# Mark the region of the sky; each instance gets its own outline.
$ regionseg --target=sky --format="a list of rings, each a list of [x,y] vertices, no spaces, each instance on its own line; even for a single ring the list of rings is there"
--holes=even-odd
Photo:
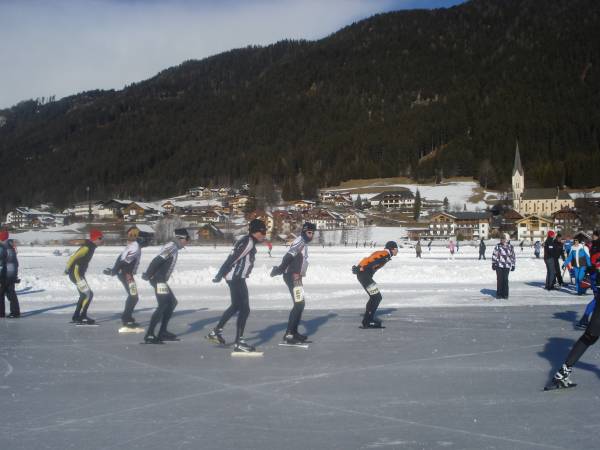
[[[283,39],[320,39],[345,26],[378,13],[404,9],[450,7],[466,0],[0,0],[0,108],[9,107],[23,100],[54,96],[58,98],[93,89],[121,89],[128,84],[150,78],[160,71],[190,59],[200,59],[232,49],[252,45],[267,45]]]

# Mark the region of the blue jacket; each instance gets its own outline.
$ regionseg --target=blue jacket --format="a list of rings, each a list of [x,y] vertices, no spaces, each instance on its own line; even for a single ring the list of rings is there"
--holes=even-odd
[[[573,246],[570,251],[568,256],[563,265],[563,268],[570,263],[575,267],[587,267],[592,265],[589,253],[587,247],[584,245],[580,244],[577,246]]]

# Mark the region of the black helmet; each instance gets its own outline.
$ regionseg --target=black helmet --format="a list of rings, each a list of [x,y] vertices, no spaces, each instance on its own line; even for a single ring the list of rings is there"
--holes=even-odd
[[[266,234],[267,229],[264,221],[257,218],[254,218],[249,224],[249,233],[252,234],[257,232],[261,232],[264,234]]]
[[[180,239],[184,239],[188,241],[190,240],[190,236],[186,228],[179,228],[174,230],[175,237]]]
[[[385,249],[391,250],[395,248],[396,249],[398,249],[398,246],[396,242],[394,241],[388,241],[385,245]]]
[[[305,222],[302,227],[302,231],[301,235],[305,242],[309,242],[312,240],[313,236],[311,235],[310,237],[306,234],[308,231],[315,232],[317,227],[314,223],[309,222]]]
[[[302,232],[309,231],[316,231],[317,228],[315,224],[310,222],[306,222],[303,224],[302,231]]]

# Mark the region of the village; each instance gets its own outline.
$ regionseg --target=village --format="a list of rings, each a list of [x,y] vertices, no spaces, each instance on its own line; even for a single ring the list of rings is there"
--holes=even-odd
[[[441,241],[453,240],[466,241],[494,238],[506,232],[514,239],[530,243],[543,240],[550,229],[572,234],[587,231],[581,215],[581,208],[593,216],[587,222],[597,220],[600,207],[600,198],[594,196],[578,199],[580,207],[576,208],[577,197],[560,188],[536,189],[525,189],[525,176],[517,144],[512,180],[512,193],[500,193],[485,208],[451,205],[447,198],[440,200],[421,197],[418,186],[415,192],[407,187],[382,188],[379,192],[364,195],[354,193],[352,189],[322,189],[317,200],[280,201],[273,205],[265,205],[264,201],[255,197],[250,186],[246,184],[237,189],[226,187],[211,188],[199,186],[188,189],[187,194],[159,201],[147,202],[130,199],[88,200],[58,212],[50,205],[40,205],[34,208],[24,206],[16,208],[6,214],[4,227],[15,232],[18,240],[19,231],[50,229],[78,223],[104,227],[108,240],[121,241],[127,229],[133,226],[153,235],[157,243],[166,241],[170,230],[183,226],[187,228],[195,244],[228,244],[237,236],[243,233],[249,220],[260,217],[267,224],[268,238],[274,242],[288,242],[296,237],[297,230],[304,221],[314,222],[321,233],[321,243],[331,245],[372,244],[367,233],[357,232],[375,226],[403,227],[403,237],[410,241],[426,240]]]

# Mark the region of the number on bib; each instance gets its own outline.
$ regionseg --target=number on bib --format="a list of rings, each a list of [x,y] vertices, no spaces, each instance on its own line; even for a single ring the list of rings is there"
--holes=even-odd
[[[304,292],[302,287],[300,286],[298,286],[293,288],[294,300],[294,302],[300,302],[304,300]]]
[[[166,283],[158,283],[156,286],[156,290],[157,294],[167,294],[169,293],[169,289]]]
[[[132,281],[133,282],[130,282],[128,286],[129,288],[130,294],[133,296],[137,295],[137,288],[136,283]]]
[[[371,295],[375,295],[379,293],[379,290],[375,282],[372,283],[366,287],[366,289],[370,296]]]

